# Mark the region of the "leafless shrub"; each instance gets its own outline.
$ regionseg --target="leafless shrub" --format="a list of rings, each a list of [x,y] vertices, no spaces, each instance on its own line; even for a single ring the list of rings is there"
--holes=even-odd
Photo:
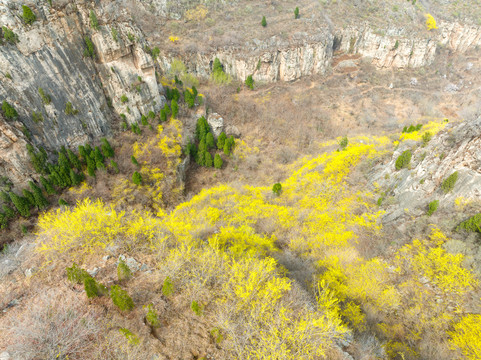
[[[96,320],[97,314],[86,306],[77,294],[69,291],[52,290],[29,299],[25,306],[11,313],[6,320],[0,323],[0,328],[9,333],[11,345],[7,348],[16,358],[27,359],[51,359],[80,358],[86,353],[100,331],[100,328]]]

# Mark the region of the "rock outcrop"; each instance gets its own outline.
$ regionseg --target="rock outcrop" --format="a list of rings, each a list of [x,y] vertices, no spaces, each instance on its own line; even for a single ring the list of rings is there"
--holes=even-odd
[[[415,68],[430,65],[434,61],[438,47],[444,47],[457,52],[462,53],[481,45],[481,27],[456,23],[443,23],[437,30],[417,35],[409,34],[402,28],[391,28],[381,32],[373,30],[367,23],[355,27],[351,26],[344,29],[332,29],[328,26],[316,30],[316,35],[297,34],[290,40],[285,40],[275,35],[266,41],[252,40],[241,50],[237,47],[219,49],[212,53],[185,54],[181,57],[190,71],[198,76],[209,77],[213,61],[217,57],[222,62],[225,72],[237,79],[243,81],[252,74],[255,81],[269,82],[294,80],[304,76],[326,73],[330,69],[335,53],[358,54],[370,59],[372,63],[379,68]],[[164,71],[168,71],[173,57],[164,53],[159,59],[159,64]]]
[[[0,23],[15,32],[19,40],[16,44],[6,43],[0,46],[0,102],[5,100],[14,106],[19,115],[17,127],[31,134],[31,140],[34,144],[43,146],[48,150],[56,150],[62,145],[73,148],[88,141],[110,134],[115,114],[123,114],[128,122],[140,121],[141,114],[159,110],[163,105],[162,86],[157,84],[153,59],[145,50],[147,43],[141,31],[130,21],[115,21],[110,24],[106,8],[108,3],[94,7],[95,4],[81,0],[56,4],[52,9],[45,0],[29,5],[38,18],[32,25],[25,25],[21,17],[23,2],[15,0],[0,0]],[[3,165],[1,174],[8,173],[14,182],[26,183],[30,170],[25,150],[25,136],[19,131],[12,137],[12,126],[0,120],[0,135],[3,140],[0,160]],[[95,9],[100,25],[97,31],[91,27],[89,16],[91,9]],[[86,38],[91,39],[95,49],[93,57],[86,56]],[[71,103],[74,112],[67,114],[66,109],[67,103]]]

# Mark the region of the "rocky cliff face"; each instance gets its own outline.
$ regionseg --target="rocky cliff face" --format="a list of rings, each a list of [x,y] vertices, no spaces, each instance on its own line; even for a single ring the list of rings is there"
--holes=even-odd
[[[0,120],[0,137],[9,141],[3,141],[3,148],[10,151],[0,151],[0,161],[3,165],[0,175],[9,173],[8,169],[15,168],[19,173],[28,174],[30,170],[27,156],[16,157],[16,161],[12,162],[11,152],[22,144],[20,128],[30,132],[34,144],[41,144],[50,150],[57,149],[62,145],[75,147],[88,141],[110,133],[115,113],[124,113],[127,121],[131,122],[140,120],[141,114],[146,114],[151,110],[156,111],[163,105],[162,88],[156,81],[153,60],[144,50],[146,42],[141,31],[128,21],[110,21],[106,9],[107,3],[101,6],[86,1],[62,2],[51,8],[46,0],[28,4],[36,14],[37,20],[31,25],[25,25],[21,17],[23,1],[0,0],[0,24],[7,26],[18,35],[19,43],[0,46],[0,100],[5,100],[14,106],[19,115],[18,122],[7,124]],[[95,47],[95,58],[85,57],[86,37],[90,37]],[[89,15],[90,9],[95,9],[100,25],[98,30],[91,29]],[[78,113],[68,115],[65,110],[68,101]],[[40,88],[51,101],[45,101],[39,93]],[[14,183],[23,177],[15,176]],[[120,100],[123,95],[129,100]],[[11,136],[16,128],[16,137]],[[38,115],[32,117],[32,111]]]
[[[448,124],[445,129],[439,133],[424,147],[414,141],[404,141],[394,153],[390,162],[380,166],[373,177],[373,181],[378,182],[382,189],[390,189],[396,205],[388,208],[386,220],[391,221],[404,216],[417,215],[422,215],[426,213],[428,203],[434,200],[439,200],[439,207],[448,209],[453,207],[456,199],[461,197],[464,203],[479,200],[481,193],[479,186],[481,179],[481,117],[475,120],[463,122],[458,124]],[[412,157],[410,169],[395,170],[395,162],[399,155],[407,149],[411,149]],[[445,193],[441,186],[444,180],[456,171],[458,172],[458,178],[452,191]],[[410,208],[410,214],[405,214],[404,208]]]
[[[262,42],[255,39],[241,50],[237,48],[225,48],[209,54],[188,54],[181,57],[190,71],[199,76],[207,77],[210,73],[213,60],[217,57],[223,64],[226,72],[235,78],[244,81],[248,75],[253,74],[254,80],[263,82],[290,81],[306,76],[326,73],[330,68],[335,53],[358,54],[370,59],[373,64],[379,68],[414,68],[428,65],[433,63],[438,47],[446,47],[454,51],[462,53],[481,45],[481,28],[473,25],[463,25],[456,23],[446,23],[424,36],[420,35],[416,37],[409,34],[402,28],[391,28],[384,32],[374,31],[368,24],[342,29],[317,29],[317,35],[296,34],[288,41],[275,36],[266,41]],[[165,54],[158,59],[162,70],[168,71],[172,58],[169,54]]]

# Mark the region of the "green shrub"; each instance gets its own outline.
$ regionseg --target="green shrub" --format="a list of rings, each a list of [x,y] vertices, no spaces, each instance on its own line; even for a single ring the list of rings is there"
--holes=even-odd
[[[25,23],[30,25],[31,24],[36,21],[36,16],[33,12],[28,6],[24,5],[22,5],[23,13],[22,17],[23,17]]]
[[[46,105],[50,104],[51,103],[51,99],[50,95],[46,94],[42,88],[39,88],[38,91],[42,99],[42,102]]]
[[[191,307],[192,310],[197,316],[201,316],[203,311],[203,307],[202,306],[198,304],[198,302],[194,300],[193,302],[192,300]]]
[[[118,164],[113,160],[111,160],[110,165],[114,170],[114,171],[117,175],[120,171],[119,170]]]
[[[170,277],[166,277],[163,283],[162,290],[161,290],[164,296],[168,297],[173,294],[174,290],[174,286],[170,279]]]
[[[67,276],[68,280],[73,283],[78,284],[83,284],[85,278],[91,277],[90,274],[86,271],[78,267],[77,263],[73,263],[72,267],[68,267],[66,268]]]
[[[428,131],[429,132],[424,133],[422,137],[422,142],[423,142],[422,146],[425,147],[432,138],[432,134]]]
[[[17,43],[19,41],[18,36],[18,35],[8,28],[4,26],[2,27],[3,35],[3,39],[8,42],[8,43],[13,44]]]
[[[118,42],[118,33],[117,28],[116,30],[113,26],[111,29],[112,38],[113,38],[115,42]]]
[[[128,97],[124,94],[123,94],[120,99],[123,104],[127,102],[128,102]]]
[[[133,301],[126,291],[121,288],[121,287],[117,285],[113,285],[111,288],[110,292],[110,296],[114,304],[115,305],[122,311],[130,311],[134,308],[134,304]]]
[[[91,10],[90,13],[89,17],[90,19],[90,24],[93,29],[98,30],[99,30],[99,25],[98,20],[94,11],[95,10]]]
[[[94,46],[91,40],[88,36],[85,36],[84,39],[86,47],[86,48],[84,51],[84,56],[87,57],[95,58],[95,53]]]
[[[299,19],[299,9],[297,6],[294,11],[295,19]]]
[[[411,133],[417,131],[419,131],[422,127],[424,125],[420,124],[416,124],[418,125],[411,125],[408,127],[404,127],[402,133]]]
[[[130,345],[139,345],[140,341],[139,337],[126,328],[121,328],[120,327],[119,332],[124,335]]]
[[[195,104],[195,99],[192,93],[188,90],[188,89],[184,91],[184,100],[186,104],[187,104],[189,108],[193,108]]]
[[[131,160],[132,164],[137,165],[135,166],[139,166],[139,164],[137,160],[134,156],[133,154],[131,157]]]
[[[2,104],[2,110],[3,114],[7,120],[12,120],[18,118],[18,114],[14,107],[4,100]]]
[[[146,320],[150,326],[156,328],[160,327],[160,323],[157,312],[154,309],[152,304],[149,304],[148,306],[148,310],[146,316]]]
[[[140,185],[142,182],[142,178],[140,173],[136,171],[133,174],[132,179],[133,183],[137,185]]]
[[[152,50],[152,57],[154,61],[155,61],[160,54],[160,49],[158,47],[154,47]]]
[[[144,115],[142,115],[141,118],[141,123],[143,126],[147,126],[149,124],[146,116]]]
[[[125,264],[124,260],[120,259],[117,266],[117,270],[118,280],[121,281],[128,280],[131,278],[132,274],[131,270],[130,269],[126,263]]]
[[[131,33],[127,33],[129,34],[127,36],[130,42],[135,42],[136,38],[135,40],[135,35]]]
[[[220,344],[223,340],[224,337],[223,336],[220,328],[216,327],[210,331],[210,334],[212,338],[216,344]]]
[[[71,102],[67,102],[66,104],[65,113],[67,115],[75,115],[79,113],[78,109],[74,109],[74,108]]]
[[[266,17],[264,15],[261,22],[261,25],[264,27],[268,26],[267,25]]]
[[[439,200],[435,200],[431,202],[430,202],[428,206],[428,208],[427,215],[430,216],[436,211],[439,205]]]
[[[339,146],[340,150],[344,150],[347,146],[349,141],[348,140],[347,136],[344,136],[339,142]]]
[[[44,120],[42,113],[38,112],[38,113],[34,111],[32,111],[32,120],[36,123],[43,122]]]
[[[206,135],[205,139],[206,143],[207,150],[214,148],[215,144],[213,134],[209,131]]]
[[[36,185],[31,181],[29,181],[29,185],[32,190],[34,196],[35,206],[39,207],[38,208],[38,209],[42,209],[46,208],[49,204],[48,200],[44,197],[41,188]]]
[[[395,166],[396,170],[400,170],[400,169],[408,167],[410,163],[412,155],[411,150],[406,150],[398,157],[395,163]]]
[[[84,289],[88,298],[98,297],[99,295],[99,290],[98,285],[95,279],[90,276],[83,278]]]
[[[253,90],[254,89],[254,85],[255,81],[253,79],[252,75],[250,75],[246,78],[245,83],[245,84],[249,89]]]
[[[218,58],[215,58],[213,65],[213,69],[211,77],[214,82],[218,84],[227,84],[231,82],[231,77],[225,73],[223,66]]]
[[[21,226],[21,230],[22,234],[26,235],[27,233],[28,235],[28,230],[27,226],[22,224]]]
[[[221,169],[223,164],[222,158],[221,158],[219,154],[216,154],[214,158],[214,168],[219,169]]]
[[[154,119],[155,117],[156,116],[154,111],[149,111],[148,116],[150,119]]]
[[[282,185],[279,183],[277,183],[273,185],[272,191],[275,195],[279,196],[281,194],[282,190]]]
[[[457,228],[456,231],[465,230],[469,232],[481,232],[481,213],[473,216],[467,220],[462,222]]]
[[[444,193],[448,193],[449,192],[453,189],[458,178],[458,172],[456,171],[444,180],[441,186]]]
[[[64,199],[60,198],[59,198],[58,202],[59,206],[68,206],[68,204]]]

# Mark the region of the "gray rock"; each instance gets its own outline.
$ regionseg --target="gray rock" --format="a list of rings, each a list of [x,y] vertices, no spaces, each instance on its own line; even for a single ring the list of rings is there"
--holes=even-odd
[[[211,113],[208,117],[207,121],[211,128],[214,136],[216,138],[219,136],[224,129],[224,120],[220,115],[216,113]]]
[[[36,269],[33,267],[31,268],[26,269],[24,273],[26,274],[24,275],[28,278],[31,277],[34,273]]]
[[[142,265],[138,262],[132,257],[127,257],[123,254],[119,256],[119,259],[116,264],[118,265],[119,261],[122,260],[124,261],[129,268],[133,273],[139,271],[141,266]]]
[[[142,264],[142,266],[140,268],[141,271],[145,271],[149,270],[149,268],[146,264]]]
[[[88,269],[87,272],[93,277],[95,277],[98,273],[100,270],[100,268],[96,267],[92,269]]]
[[[0,353],[0,360],[10,360],[11,358],[10,354],[8,352],[4,351],[5,352]]]

